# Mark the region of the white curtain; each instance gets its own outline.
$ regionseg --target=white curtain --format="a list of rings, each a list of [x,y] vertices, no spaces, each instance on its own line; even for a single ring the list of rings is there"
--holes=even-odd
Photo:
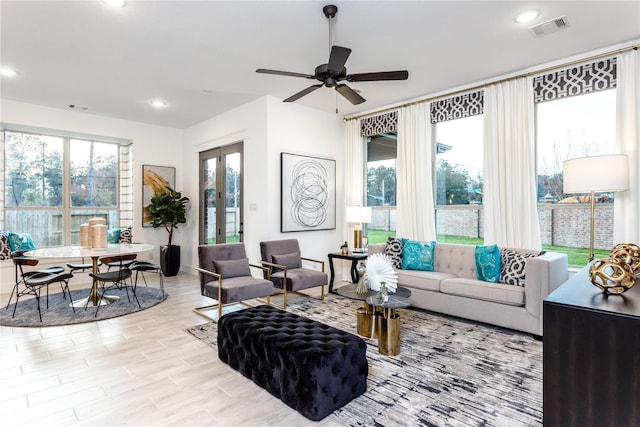
[[[397,189],[396,212],[397,217],[396,236],[423,241],[436,240],[432,176],[432,145],[428,103],[420,103],[399,109],[397,132],[398,136],[397,153]]]
[[[537,207],[534,105],[533,100],[533,87],[531,78],[521,78],[486,87],[484,92],[484,244],[496,244],[505,247],[540,249],[541,245]]]
[[[361,123],[359,119],[346,121],[345,130],[345,175],[344,179],[345,183],[344,187],[344,204],[342,207],[343,213],[346,206],[364,206],[363,196],[364,168],[364,147],[360,129]],[[346,223],[344,240],[348,242],[350,247],[353,245],[354,224]],[[343,214],[343,220],[345,219]]]
[[[630,180],[629,191],[620,192],[615,194],[614,212],[614,244],[621,243],[633,243],[640,244],[640,126],[640,52],[635,50],[619,54],[617,59],[616,120],[616,153],[628,155]]]

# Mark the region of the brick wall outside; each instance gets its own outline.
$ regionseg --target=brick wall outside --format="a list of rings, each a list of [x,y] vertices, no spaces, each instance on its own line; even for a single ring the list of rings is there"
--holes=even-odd
[[[542,244],[549,245],[585,248],[589,247],[590,229],[590,204],[565,205],[561,204],[539,204],[538,209]],[[438,207],[437,213],[436,229],[438,234],[476,238],[483,237],[482,206],[476,205],[459,205],[455,206]],[[596,249],[610,249],[614,246],[613,239],[613,203],[608,203],[595,204],[595,222],[594,245]]]

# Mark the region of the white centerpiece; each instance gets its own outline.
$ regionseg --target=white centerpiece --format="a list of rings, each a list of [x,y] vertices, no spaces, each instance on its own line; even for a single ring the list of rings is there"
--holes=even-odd
[[[394,269],[390,259],[385,254],[374,254],[368,257],[365,278],[367,285],[371,290],[378,291],[380,290],[380,283],[385,282],[388,293],[394,293],[397,288],[397,274]]]

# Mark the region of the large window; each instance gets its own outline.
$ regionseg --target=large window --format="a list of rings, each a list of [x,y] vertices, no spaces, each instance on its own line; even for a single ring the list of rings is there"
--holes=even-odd
[[[436,144],[436,155],[435,198],[437,213],[436,229],[439,241],[467,243],[469,241],[482,242],[483,165],[483,115],[474,116],[441,122],[434,125],[434,132]]]
[[[24,132],[5,131],[5,229],[18,232],[29,232],[38,247],[75,244],[79,244],[79,229],[81,224],[96,216],[105,218],[109,227],[119,227],[119,203],[120,189],[118,172],[119,156],[119,144]]]
[[[537,104],[538,202],[543,245],[569,254],[571,265],[586,265],[588,256],[586,248],[589,248],[590,194],[563,194],[563,162],[568,159],[595,155],[614,154],[615,144],[616,98],[614,89],[597,92]],[[596,207],[595,212],[596,227],[595,248],[600,250],[595,256],[606,256],[613,245],[613,205],[614,193],[595,194]]]
[[[396,172],[397,150],[397,131],[393,131],[367,137],[366,142],[366,205],[372,207],[372,221],[364,227],[370,243],[376,243],[385,242],[388,236],[395,236],[396,224]]]

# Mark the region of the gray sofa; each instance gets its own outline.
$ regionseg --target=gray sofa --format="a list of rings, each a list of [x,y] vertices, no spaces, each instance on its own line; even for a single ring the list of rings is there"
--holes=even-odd
[[[413,306],[431,311],[495,325],[542,336],[543,332],[542,302],[545,297],[568,279],[568,257],[564,254],[549,252],[526,259],[525,270],[525,286],[518,286],[481,281],[476,278],[475,246],[455,244],[437,243],[434,252],[434,271],[424,271],[396,269],[398,276],[398,285],[410,289]],[[369,245],[369,255],[376,253],[384,253],[386,244]],[[514,249],[515,251],[525,253],[529,251]]]

